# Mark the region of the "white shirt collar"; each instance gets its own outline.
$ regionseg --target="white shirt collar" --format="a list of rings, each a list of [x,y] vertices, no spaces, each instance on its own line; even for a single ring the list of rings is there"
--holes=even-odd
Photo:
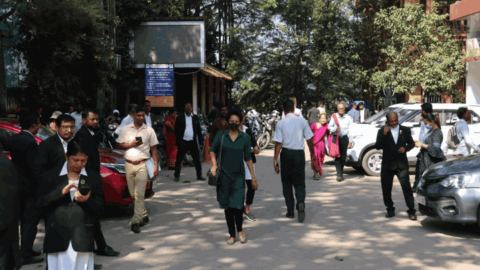
[[[400,126],[401,125],[396,125],[398,126],[394,128],[392,127],[390,128],[393,130],[398,131]]]
[[[73,136],[70,140],[66,141],[61,137],[60,136],[57,132],[57,134],[61,142],[67,144],[73,139]]]
[[[185,112],[185,117],[191,118],[193,115],[193,113],[190,114],[192,115],[188,116]]]
[[[61,172],[60,171],[60,175],[58,176],[63,176],[68,174],[67,163],[68,162],[65,162]],[[86,171],[84,167],[80,173],[81,175],[88,176]]]
[[[295,114],[293,113],[288,113],[286,116],[286,117],[291,116],[295,116]]]

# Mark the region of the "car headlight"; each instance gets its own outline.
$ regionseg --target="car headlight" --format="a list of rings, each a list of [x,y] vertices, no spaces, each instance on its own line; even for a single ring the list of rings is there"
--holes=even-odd
[[[125,174],[125,166],[124,164],[110,163],[101,163],[103,166],[117,173],[124,174]]]
[[[358,140],[362,138],[364,136],[362,135],[355,135],[354,137],[353,135],[353,140]]]
[[[466,188],[472,178],[471,174],[466,173],[466,174],[455,175],[451,175],[446,178],[440,182],[439,183],[441,186],[449,188]]]

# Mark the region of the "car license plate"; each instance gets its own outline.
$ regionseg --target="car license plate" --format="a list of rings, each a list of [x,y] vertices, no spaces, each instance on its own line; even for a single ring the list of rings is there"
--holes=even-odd
[[[426,205],[425,197],[421,195],[417,194],[416,196],[416,200],[419,204]]]

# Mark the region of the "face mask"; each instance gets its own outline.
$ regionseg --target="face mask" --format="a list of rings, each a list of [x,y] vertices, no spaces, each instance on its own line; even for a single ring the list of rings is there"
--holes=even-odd
[[[233,131],[237,131],[239,127],[239,124],[235,123],[229,123],[228,125],[231,130]]]
[[[425,126],[427,130],[431,130],[432,128],[433,127],[428,124],[425,125]]]

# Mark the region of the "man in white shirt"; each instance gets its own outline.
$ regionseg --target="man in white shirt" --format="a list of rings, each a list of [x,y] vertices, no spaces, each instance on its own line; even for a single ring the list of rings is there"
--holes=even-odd
[[[467,156],[470,155],[472,147],[478,153],[480,153],[480,148],[474,142],[470,134],[469,130],[468,123],[471,119],[471,114],[467,107],[462,107],[457,110],[457,115],[460,120],[459,121],[456,126],[456,131],[458,139],[460,143],[453,153],[455,157]]]
[[[144,102],[145,116],[145,122],[148,126],[153,128],[152,124],[153,122],[153,114],[151,112],[151,102],[149,100],[145,100]]]
[[[294,113],[293,111],[294,116],[299,117],[303,119],[305,118],[303,117],[301,109],[297,108],[297,101],[295,97],[291,97],[290,100],[292,100],[294,103]],[[285,110],[282,114],[282,119],[285,118]]]
[[[364,123],[364,121],[370,117],[371,117],[371,114],[369,109],[366,109],[363,102],[362,101],[359,105],[359,111],[360,119],[360,123]]]
[[[150,127],[144,124],[145,118],[144,108],[140,106],[134,106],[132,110],[134,117],[134,123],[125,126],[120,135],[117,141],[119,147],[125,150],[125,168],[128,186],[130,194],[134,199],[135,204],[133,217],[131,223],[131,230],[135,233],[140,233],[140,227],[142,223],[148,222],[144,205],[145,191],[149,177],[145,162],[151,157],[150,153],[152,153],[153,163],[153,174],[150,178],[152,179],[159,174],[158,165],[158,160],[157,149],[158,141],[154,130]]]
[[[326,111],[324,107],[324,104],[322,103],[321,102],[318,108],[318,109],[320,113],[321,114],[326,113]]]
[[[343,171],[347,155],[347,149],[353,145],[349,141],[349,132],[350,126],[354,123],[351,117],[345,114],[345,103],[339,103],[337,107],[338,113],[333,114],[328,127],[330,133],[334,135],[334,140],[338,140],[338,143],[340,152],[340,156],[335,159],[335,164],[337,175],[336,180],[340,182],[344,180],[343,175]],[[336,117],[339,123],[340,127],[336,124],[335,117]]]
[[[297,202],[296,207],[298,211],[298,219],[301,224],[305,218],[305,197],[306,193],[305,186],[305,162],[304,139],[306,139],[310,151],[312,163],[315,159],[313,141],[313,134],[307,122],[303,119],[294,115],[294,104],[292,100],[288,100],[283,103],[283,111],[288,114],[285,118],[278,122],[273,140],[275,141],[274,168],[278,175],[281,170],[281,176],[284,196],[287,207],[287,212],[286,217],[290,218],[294,218],[295,199],[296,198]],[[278,164],[278,158],[280,154],[281,169]],[[293,194],[293,188],[295,188],[295,197]]]
[[[75,120],[75,125],[76,129],[75,132],[79,130],[82,127],[83,123],[82,115],[83,107],[81,103],[78,103],[76,107],[76,111],[70,114]]]
[[[115,130],[115,134],[120,135],[121,132],[123,128],[127,125],[134,123],[132,109],[137,105],[135,104],[130,104],[129,107],[129,113],[121,122],[120,126]]]

